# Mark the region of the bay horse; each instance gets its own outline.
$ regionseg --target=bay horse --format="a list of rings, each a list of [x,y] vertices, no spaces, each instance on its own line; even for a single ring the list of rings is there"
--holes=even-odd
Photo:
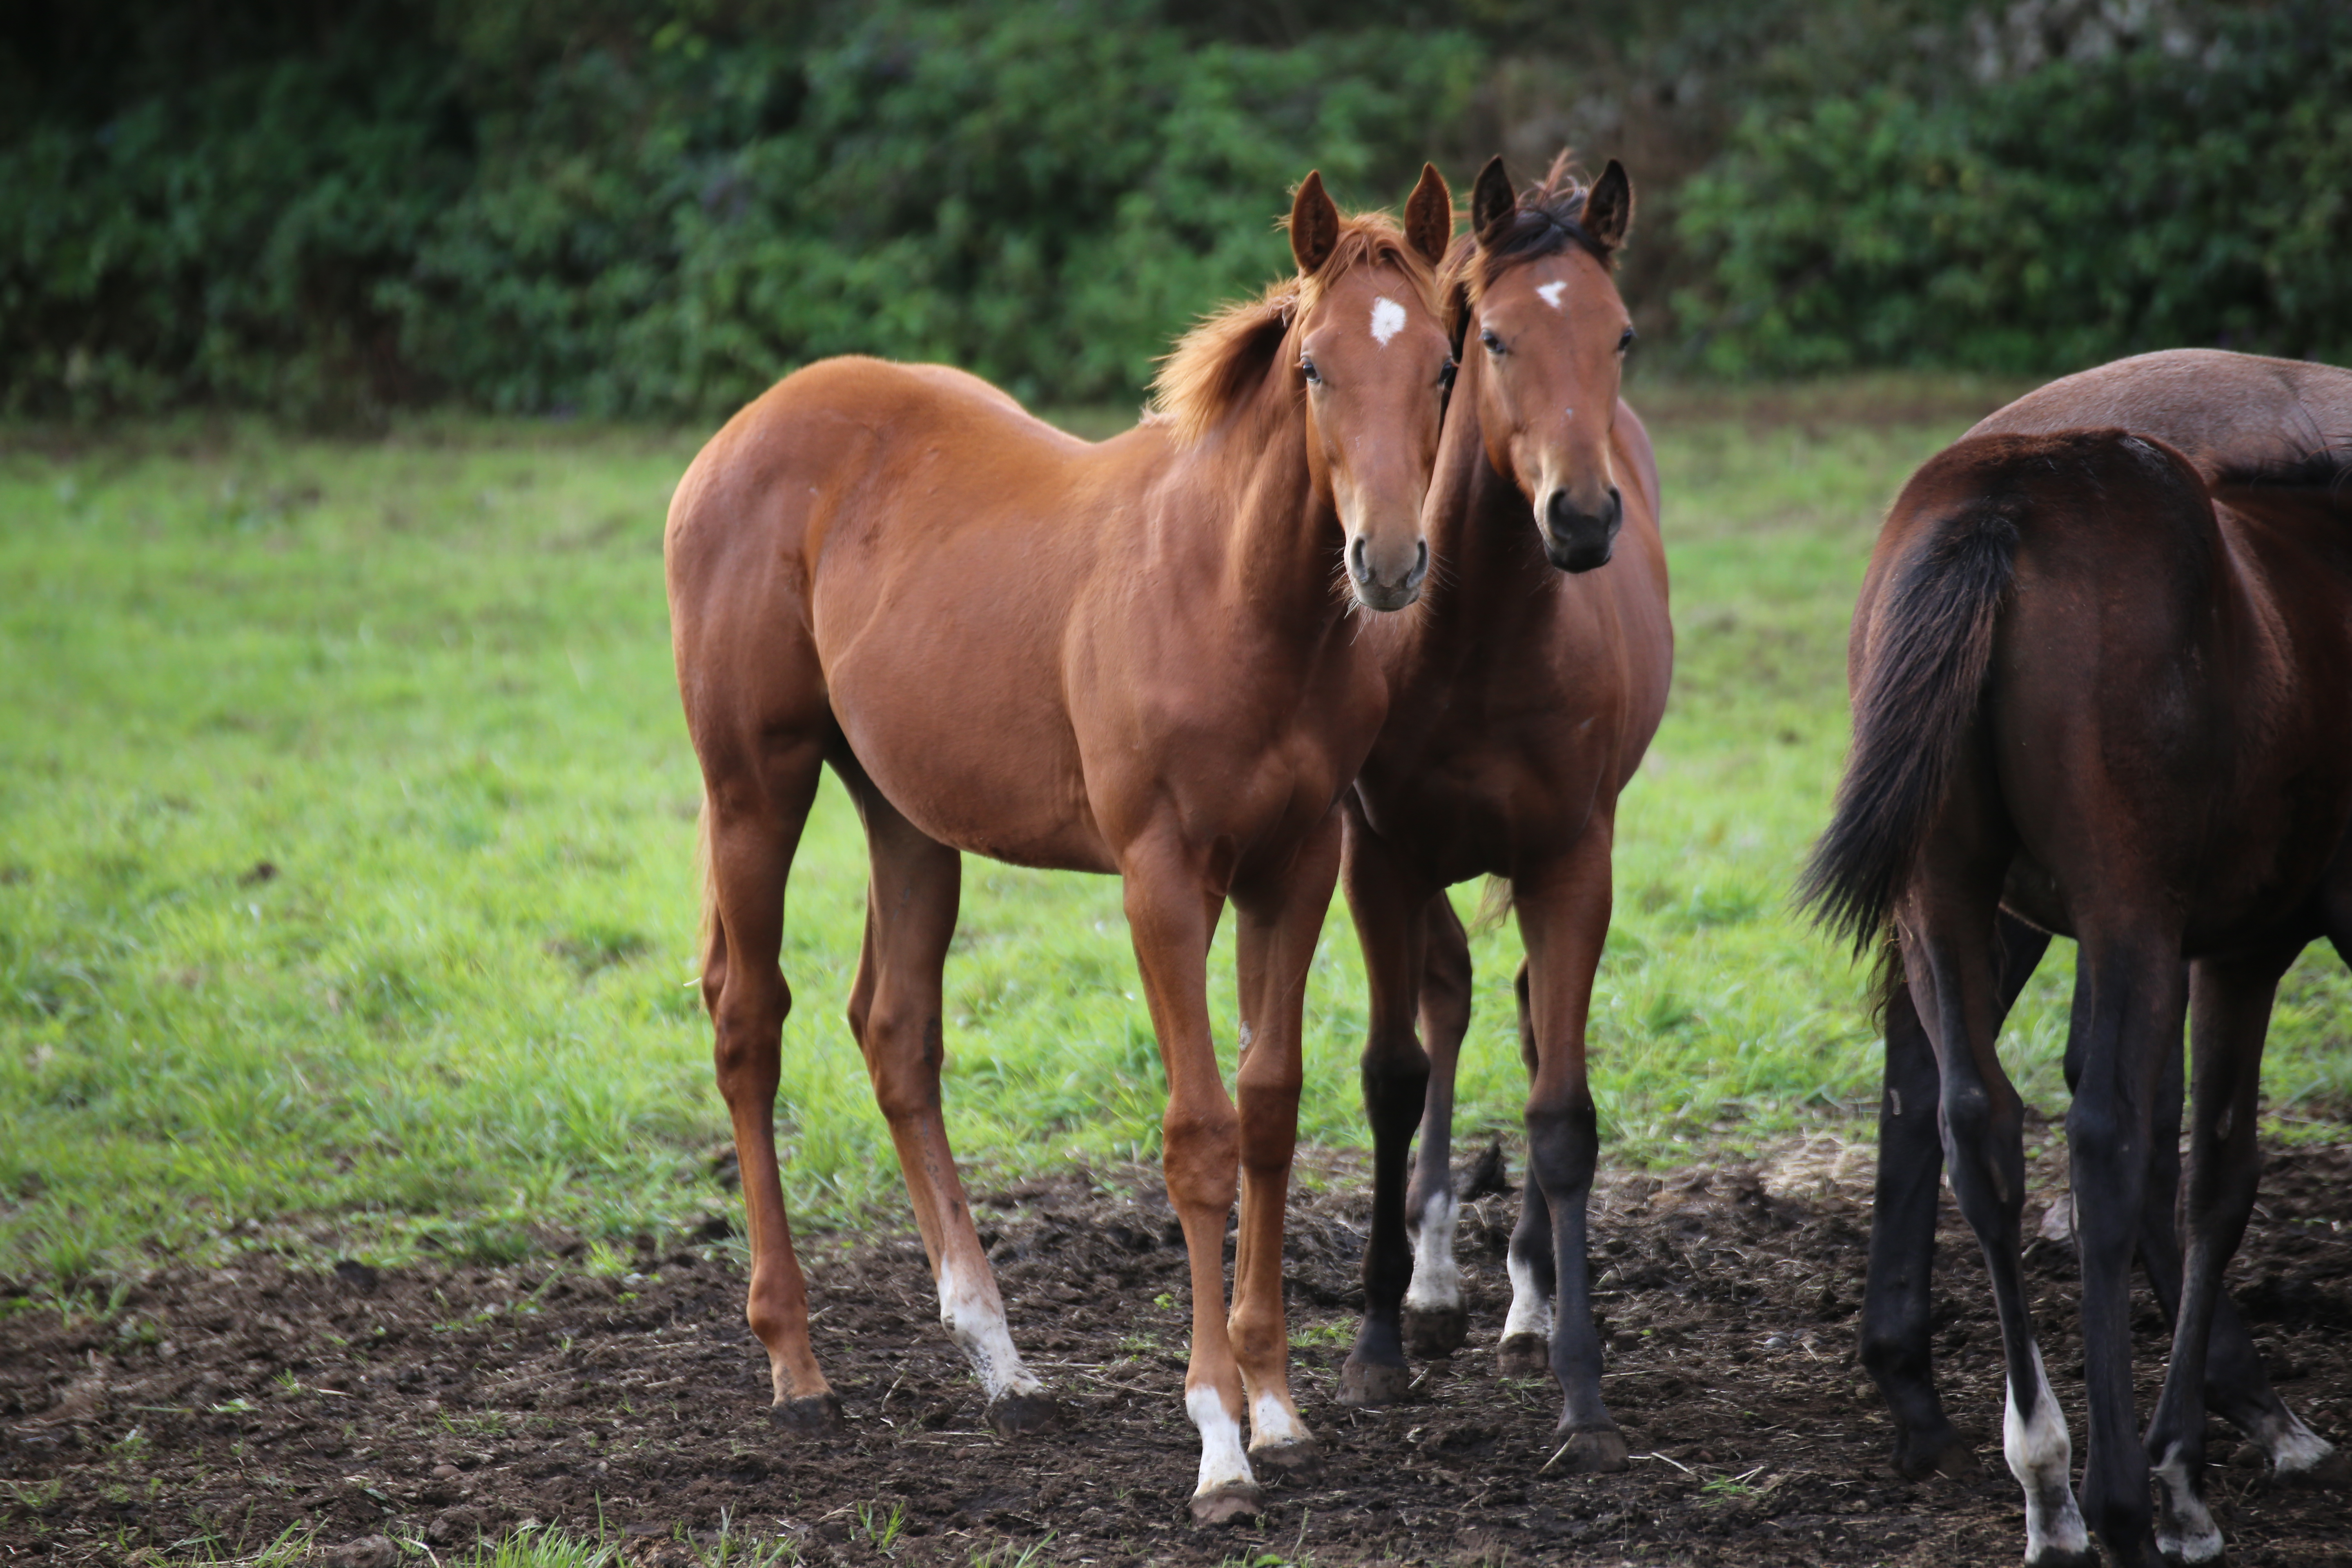
[[[1374,1213],[1364,1260],[1366,1313],[1342,1373],[1342,1401],[1374,1405],[1401,1398],[1409,1382],[1402,1327],[1412,1322],[1416,1353],[1440,1353],[1461,1344],[1467,1326],[1453,1251],[1456,1204],[1447,1166],[1454,1070],[1469,1013],[1469,946],[1444,889],[1480,874],[1507,878],[1528,953],[1517,980],[1530,1150],[1523,1205],[1508,1257],[1514,1295],[1500,1352],[1506,1372],[1555,1373],[1565,1396],[1557,1438],[1570,1470],[1622,1470],[1627,1448],[1600,1394],[1601,1353],[1590,1310],[1585,1219],[1598,1143],[1584,1047],[1591,991],[1611,918],[1614,807],[1662,719],[1674,655],[1654,459],[1643,425],[1619,396],[1622,361],[1634,334],[1612,272],[1633,215],[1631,181],[1614,160],[1588,188],[1570,173],[1565,153],[1538,185],[1516,198],[1498,158],[1475,185],[1472,230],[1451,254],[1442,278],[1462,363],[1423,520],[1443,572],[1411,621],[1381,627],[1391,683],[1390,714],[1345,805],[1344,884],[1365,957],[1371,996],[1362,1087],[1375,1142]],[[1421,1152],[1408,1187],[1407,1158],[1417,1122]]]
[[[2229,388],[2284,376],[2298,417],[2241,444],[2204,444],[2201,459],[2126,426],[2068,427],[2128,413],[2132,390],[2108,384],[1990,422],[1923,466],[1895,501],[1867,570],[1849,647],[1855,733],[1834,816],[1808,868],[1803,891],[1826,921],[1864,946],[1891,932],[1910,1002],[1934,1056],[1937,1113],[1955,1196],[1982,1245],[2000,1318],[2008,1372],[2004,1452],[2025,1493],[2029,1564],[2094,1563],[2093,1531],[2118,1563],[2216,1560],[2222,1542],[2202,1500],[2203,1424],[2222,1278],[2254,1199],[2260,1049],[2278,978],[2312,937],[2352,942],[2352,752],[2344,725],[2352,658],[2352,552],[2340,491],[2352,465],[2294,384],[2311,367],[2205,366],[2212,432],[2234,426]],[[2071,1441],[2042,1369],[2018,1263],[2023,1185],[2022,1106],[1994,1050],[1998,1025],[2028,953],[2002,947],[2000,912],[2078,942],[2077,978],[2066,1065],[2074,1092],[2067,1121],[2091,1433],[2079,1506],[2071,1485]],[[2193,1022],[2188,1240],[2168,1376],[2143,1447],[2131,1389],[2128,1275],[2133,1254],[2169,1227],[2158,1142],[2179,1093],[2182,1018]],[[2164,1498],[2160,1521],[2150,1501],[2151,1459]],[[2198,451],[2198,421],[2175,428]]]
[[[837,358],[797,371],[736,416],[694,459],[673,499],[665,542],[676,666],[706,789],[705,997],[741,1170],[752,1263],[746,1317],[769,1354],[777,1421],[824,1431],[842,1414],[809,1346],[806,1296],[782,1198],[772,1121],[789,991],[778,967],[785,881],[823,763],[833,766],[861,813],[871,859],[866,932],[847,1015],[892,1133],[950,1331],[974,1366],[1001,1433],[1049,1424],[1055,1405],[1015,1351],[940,1121],[942,965],[957,918],[961,850],[1024,865],[1117,874],[1169,1086],[1163,1165],[1189,1256],[1193,1314],[1185,1405],[1203,1444],[1192,1514],[1208,1523],[1257,1510],[1253,1466],[1297,1467],[1317,1451],[1289,1393],[1280,1272],[1283,1213],[1297,1119],[1304,986],[1339,860],[1335,801],[1353,776],[1382,714],[1382,680],[1360,619],[1414,601],[1431,561],[1420,520],[1452,368],[1433,285],[1454,221],[1444,181],[1426,167],[1399,226],[1381,215],[1342,216],[1313,173],[1297,188],[1288,223],[1297,276],[1211,318],[1176,346],[1157,381],[1157,412],[1125,435],[1093,445],[1055,430],[980,380],[952,369]],[[1225,902],[1238,910],[1239,1110],[1221,1081],[1206,992],[1206,952]],[[1238,1173],[1242,1213],[1229,1325],[1221,1255]]]
[[[1879,1387],[1895,1427],[1894,1463],[1906,1476],[1971,1473],[1975,1458],[1944,1411],[1933,1377],[1930,1300],[1938,1186],[1944,1163],[1937,1126],[1939,1097],[1934,1052],[1898,966],[1882,994],[1886,1051],[1870,1257],[1861,1323],[1861,1356]],[[2332,433],[2352,432],[2352,375],[2332,367],[2207,350],[2173,350],[2141,355],[2060,379],[1985,418],[1969,435],[2051,433],[2077,426],[2114,426],[2167,442],[2208,472],[2274,464],[2330,445]],[[2257,1443],[2282,1480],[2342,1482],[2352,1466],[2279,1400],[2242,1321],[2224,1293],[2216,1300],[2205,1386],[2208,1404]],[[2139,1263],[2168,1323],[2177,1323],[2182,1269],[2174,1216],[2179,1190],[2179,1057],[2166,1051],[2150,1151],[2152,1161],[2137,1245]],[[2049,946],[2051,936],[2004,910],[1998,917],[1995,1034]]]

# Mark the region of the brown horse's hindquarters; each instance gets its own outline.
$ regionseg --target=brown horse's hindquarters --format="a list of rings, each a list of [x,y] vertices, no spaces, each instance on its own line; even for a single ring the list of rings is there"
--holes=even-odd
[[[2126,1276],[2135,1246],[2153,1243],[2149,1194],[2170,1181],[2148,1152],[2168,1117],[2156,1113],[2188,998],[2181,961],[2191,919],[2234,931],[2248,962],[2200,963],[2198,1112],[2203,1149],[2223,1150],[2257,1058],[2270,983],[2300,940],[2258,909],[2265,897],[2292,910],[2342,838],[2340,819],[2320,827],[2295,885],[2263,878],[2282,840],[2305,827],[2281,788],[2343,796],[2342,767],[2294,751],[2313,735],[2310,675],[2341,661],[2341,616],[2296,611],[2298,574],[2341,599],[2323,573],[2282,574],[2231,548],[2201,479],[2174,454],[2118,431],[1965,440],[1921,469],[1891,516],[1857,615],[1855,754],[1814,871],[1814,894],[1850,913],[1868,910],[1866,867],[1885,854],[1910,995],[1933,1042],[1953,1191],[1983,1244],[2003,1325],[2011,1387],[2004,1447],[2027,1492],[2029,1561],[2079,1560],[2094,1529],[2121,1561],[2152,1558],[2149,1469],[2132,1409]],[[2079,1512],[2067,1488],[2070,1445],[2043,1374],[2016,1263],[2021,1190],[2021,1106],[1993,1048],[2014,975],[2002,975],[1993,913],[2005,893],[2014,907],[2079,941],[2069,1115],[2091,1436]],[[2251,1176],[2216,1152],[2191,1165],[2191,1274],[2160,1422],[2165,1546],[2199,1560],[2221,1547],[2196,1492],[2208,1334],[2221,1362],[2245,1362],[2213,1299]],[[2239,1415],[2290,1422],[2266,1391],[2242,1391]],[[1881,1267],[1903,1248],[1874,1247],[1873,1296],[1894,1301]],[[2216,888],[2239,889],[2236,909],[2212,909]],[[1932,1438],[1935,1411],[1908,1414]]]

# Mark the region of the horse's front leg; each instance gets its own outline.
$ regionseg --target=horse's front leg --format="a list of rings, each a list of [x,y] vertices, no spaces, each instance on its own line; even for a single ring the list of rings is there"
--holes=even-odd
[[[1336,813],[1327,817],[1281,872],[1236,889],[1236,960],[1242,1039],[1236,1075],[1240,1135],[1241,1205],[1229,1330],[1250,1407],[1253,1460],[1270,1468],[1297,1471],[1319,1457],[1316,1441],[1297,1410],[1288,1384],[1288,1342],[1283,1300],[1284,1217],[1300,1097],[1304,991],[1339,864],[1341,827]]]
[[[1192,1292],[1192,1335],[1184,1403],[1202,1444],[1191,1513],[1197,1523],[1218,1523],[1257,1513],[1262,1500],[1243,1444],[1244,1389],[1224,1313],[1223,1237],[1235,1200],[1240,1139],[1238,1116],[1219,1072],[1206,999],[1206,958],[1220,902],[1203,869],[1171,835],[1136,845],[1122,865],[1126,912],[1169,1087],[1163,1122],[1163,1166],[1169,1195],[1184,1232]]]
[[[1537,1060],[1527,1110],[1531,1187],[1539,1187],[1550,1221],[1556,1291],[1549,1363],[1563,1393],[1563,1410],[1554,1436],[1564,1467],[1575,1472],[1611,1472],[1628,1468],[1628,1447],[1601,1398],[1601,1352],[1592,1318],[1587,1247],[1587,1209],[1597,1162],[1597,1122],[1586,1063],[1586,1030],[1592,986],[1612,913],[1612,822],[1597,815],[1570,854],[1514,876],[1514,894],[1527,952],[1528,995]]]
[[[1364,957],[1369,990],[1369,1026],[1360,1069],[1362,1092],[1375,1152],[1372,1209],[1363,1263],[1365,1310],[1354,1345],[1342,1368],[1339,1397],[1344,1405],[1376,1407],[1402,1399],[1412,1381],[1403,1349],[1401,1312],[1413,1268],[1407,1233],[1407,1163],[1415,1124],[1423,1115],[1430,1064],[1412,1028],[1423,960],[1422,893],[1385,842],[1371,831],[1350,798],[1347,803],[1344,872],[1349,907]]]

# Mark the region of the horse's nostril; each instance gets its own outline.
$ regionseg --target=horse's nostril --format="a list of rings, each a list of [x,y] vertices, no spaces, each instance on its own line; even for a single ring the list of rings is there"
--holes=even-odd
[[[1419,585],[1425,579],[1430,561],[1429,547],[1426,539],[1417,541],[1417,561],[1406,578],[1406,586],[1411,587]]]
[[[1371,579],[1368,562],[1366,539],[1359,534],[1349,545],[1348,559],[1351,574],[1358,582],[1368,582]]]

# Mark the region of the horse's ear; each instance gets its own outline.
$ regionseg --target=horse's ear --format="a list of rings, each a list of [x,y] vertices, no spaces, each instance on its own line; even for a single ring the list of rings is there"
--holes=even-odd
[[[1449,186],[1433,163],[1427,163],[1405,206],[1405,233],[1412,247],[1433,266],[1441,265],[1452,239],[1454,215]]]
[[[1301,276],[1311,276],[1331,257],[1339,235],[1339,216],[1336,206],[1324,189],[1318,172],[1311,171],[1297,188],[1288,226],[1292,249]]]
[[[1613,253],[1624,241],[1630,229],[1634,197],[1629,178],[1620,163],[1612,157],[1588,194],[1580,220],[1580,226],[1604,251]]]
[[[1483,245],[1496,237],[1516,214],[1517,201],[1500,155],[1496,155],[1482,168],[1473,191],[1472,229]]]

